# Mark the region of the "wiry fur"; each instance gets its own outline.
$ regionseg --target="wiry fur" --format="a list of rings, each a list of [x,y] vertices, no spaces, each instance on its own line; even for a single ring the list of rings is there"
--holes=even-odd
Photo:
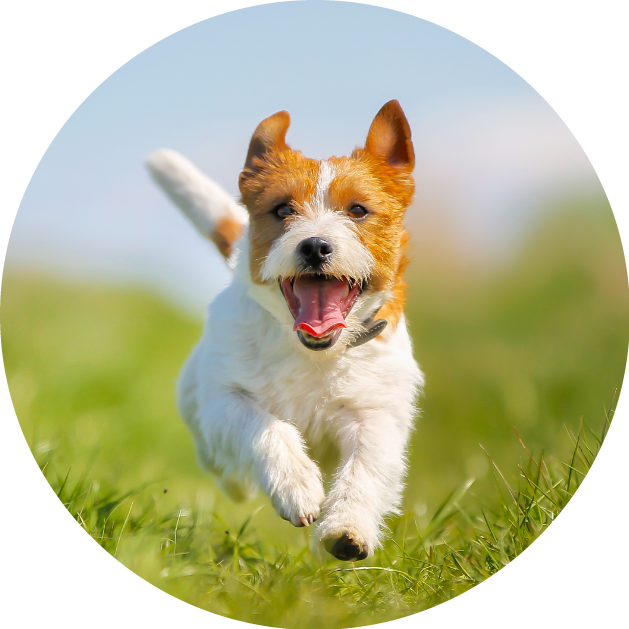
[[[264,121],[254,135],[241,180],[243,198],[252,220],[247,229],[239,211],[230,210],[244,228],[232,283],[211,303],[203,336],[184,367],[178,386],[179,409],[194,437],[200,464],[218,477],[224,489],[235,499],[243,499],[260,485],[279,514],[297,526],[308,525],[322,514],[317,530],[327,549],[341,559],[361,559],[371,554],[381,539],[386,515],[398,511],[406,468],[405,453],[415,411],[415,399],[424,379],[414,359],[401,307],[404,298],[401,274],[404,263],[403,247],[406,239],[401,220],[411,197],[413,158],[409,127],[396,101],[384,106],[372,125],[365,149],[357,149],[351,157],[315,162],[288,148],[284,141],[289,119],[284,111]],[[331,349],[314,352],[302,346],[293,330],[293,319],[278,285],[278,278],[298,274],[300,262],[294,251],[302,239],[322,235],[333,241],[335,254],[324,272],[369,282],[347,318],[348,327]],[[190,181],[184,185],[180,176],[175,195],[157,160],[150,160],[154,176],[185,211],[192,205],[205,217],[192,221],[210,234],[217,214],[211,194],[195,205],[187,197],[198,199],[196,176],[189,168]],[[357,347],[348,346],[368,317],[387,310],[394,314],[386,335]],[[326,459],[333,442],[339,453],[339,465],[326,496],[317,460]],[[281,225],[269,219],[269,210],[279,199],[291,203],[295,214]],[[371,204],[372,221],[354,222],[346,215],[346,203]],[[382,226],[388,226],[388,233],[380,233]]]
[[[264,282],[272,281],[278,278],[291,277],[300,271],[300,264],[297,254],[297,247],[305,238],[316,236],[324,236],[332,242],[336,254],[325,267],[325,272],[331,275],[351,277],[360,281],[366,280],[370,277],[374,262],[373,256],[367,247],[360,242],[354,223],[344,215],[330,210],[329,187],[336,173],[336,169],[325,160],[320,165],[316,189],[312,200],[304,202],[300,208],[301,212],[293,219],[287,229],[273,244],[262,265],[261,276]]]

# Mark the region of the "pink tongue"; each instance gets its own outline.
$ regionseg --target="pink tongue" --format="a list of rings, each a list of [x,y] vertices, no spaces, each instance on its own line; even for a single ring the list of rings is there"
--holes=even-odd
[[[324,336],[334,328],[347,327],[341,309],[341,301],[348,296],[348,282],[337,279],[324,280],[311,278],[307,276],[300,276],[295,279],[293,289],[300,302],[300,308],[293,330],[302,330],[318,338]]]

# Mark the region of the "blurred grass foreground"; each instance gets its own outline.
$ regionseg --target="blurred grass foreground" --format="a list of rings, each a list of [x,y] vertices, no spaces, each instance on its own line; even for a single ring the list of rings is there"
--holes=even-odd
[[[180,367],[199,336],[202,325],[152,295],[138,290],[68,284],[52,278],[6,268],[2,288],[2,344],[10,392],[26,439],[55,492],[87,533],[128,567],[158,587],[197,606],[241,620],[280,627],[365,625],[414,613],[455,596],[491,575],[523,551],[554,519],[573,494],[596,455],[613,412],[612,393],[621,386],[627,354],[629,298],[623,252],[611,210],[603,198],[568,203],[549,212],[512,259],[497,268],[478,270],[444,241],[416,238],[408,316],[418,358],[428,380],[413,441],[404,516],[391,523],[392,537],[373,559],[352,566],[312,549],[307,533],[278,520],[264,497],[237,507],[222,497],[196,466],[192,443],[174,408],[174,383]]]

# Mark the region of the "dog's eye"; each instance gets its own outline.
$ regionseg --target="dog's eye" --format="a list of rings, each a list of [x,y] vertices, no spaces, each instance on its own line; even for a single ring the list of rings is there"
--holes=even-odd
[[[348,213],[349,217],[355,220],[359,220],[365,218],[369,212],[362,206],[358,205],[354,205],[349,209]]]
[[[273,208],[273,212],[279,219],[284,219],[295,213],[288,203],[283,203]]]

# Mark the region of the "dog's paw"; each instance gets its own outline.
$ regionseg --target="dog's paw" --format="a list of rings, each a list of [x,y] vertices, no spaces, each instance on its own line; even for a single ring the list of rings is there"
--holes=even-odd
[[[319,470],[315,463],[309,460],[285,475],[275,486],[270,496],[272,503],[280,517],[290,522],[297,527],[308,526],[317,520],[320,514],[321,506],[325,500],[325,495]]]
[[[357,561],[365,559],[373,554],[374,544],[369,542],[357,531],[353,528],[346,528],[348,529],[335,533],[329,533],[322,538],[325,549],[337,559],[347,561]]]
[[[363,560],[372,555],[378,546],[381,532],[381,521],[355,503],[350,506],[346,504],[339,505],[338,501],[333,501],[325,507],[326,512],[325,516],[318,526],[318,535],[326,550],[339,560],[348,561]]]

